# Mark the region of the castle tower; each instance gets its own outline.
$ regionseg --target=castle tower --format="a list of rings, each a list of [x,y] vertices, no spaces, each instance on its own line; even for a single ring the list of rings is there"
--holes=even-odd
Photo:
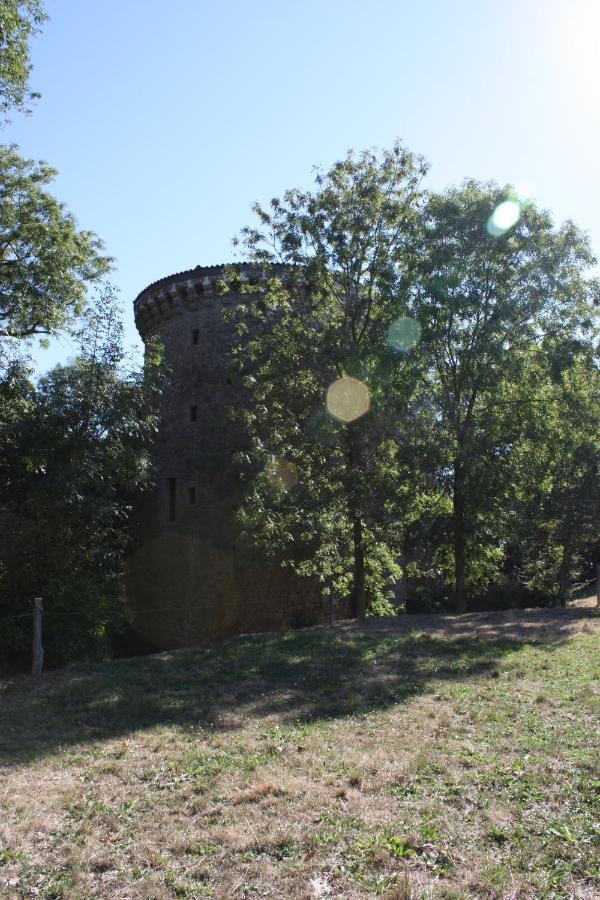
[[[159,432],[154,451],[158,472],[156,488],[140,510],[140,546],[129,560],[126,587],[133,627],[156,647],[170,648],[200,644],[234,634],[315,624],[326,619],[323,604],[315,587],[274,563],[268,563],[239,538],[235,518],[242,491],[240,475],[231,457],[247,443],[243,428],[228,418],[228,408],[245,403],[243,387],[227,368],[233,329],[222,317],[222,307],[241,301],[236,287],[223,294],[218,288],[225,278],[226,266],[199,267],[161,279],[141,291],[134,303],[136,325],[144,342],[157,335],[163,344],[171,378],[163,396]],[[259,286],[260,273],[248,264],[236,266],[241,281]]]

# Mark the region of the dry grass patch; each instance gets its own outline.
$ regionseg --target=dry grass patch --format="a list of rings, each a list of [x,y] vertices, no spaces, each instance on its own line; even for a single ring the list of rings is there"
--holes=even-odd
[[[62,898],[286,897],[515,898],[599,897],[598,714],[598,618],[566,611],[452,619],[420,622],[411,633],[406,620],[240,639],[209,650],[186,651],[47,675],[40,686],[21,678],[4,685],[0,710],[0,897]]]

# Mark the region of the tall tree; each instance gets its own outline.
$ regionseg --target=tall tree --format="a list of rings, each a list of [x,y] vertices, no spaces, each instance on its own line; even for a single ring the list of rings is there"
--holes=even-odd
[[[57,173],[45,163],[23,159],[15,146],[0,145],[0,340],[52,334],[71,322],[83,309],[87,285],[99,279],[109,270],[111,261],[102,252],[103,244],[92,232],[79,230],[75,218],[47,189]],[[46,18],[41,0],[0,0],[0,121],[12,109],[26,111],[27,104],[34,96],[29,89],[30,65],[29,42]]]
[[[120,318],[111,289],[103,289],[88,303],[87,290],[107,273],[112,261],[104,255],[101,241],[92,232],[80,230],[74,217],[48,190],[56,172],[44,163],[21,158],[15,146],[0,146],[0,608],[2,649],[16,661],[25,657],[31,640],[27,617],[34,595],[46,598],[48,660],[55,663],[101,644],[106,631],[122,614],[120,575],[124,551],[129,539],[128,518],[133,497],[152,477],[147,447],[154,428],[154,402],[159,386],[154,354],[150,352],[144,372],[125,367]],[[29,42],[45,18],[40,0],[0,0],[0,121],[12,108],[24,112],[31,99]],[[79,345],[78,358],[44,376],[35,387],[26,363],[28,340],[35,335],[51,335],[69,327]]]
[[[438,412],[433,440],[446,449],[446,471],[452,502],[452,522],[456,607],[459,612],[466,609],[465,583],[469,575],[469,560],[481,555],[496,559],[501,542],[495,524],[501,521],[502,511],[500,481],[515,437],[513,417],[505,413],[528,399],[514,397],[507,385],[518,383],[527,351],[545,336],[557,333],[572,335],[591,325],[591,302],[596,286],[586,279],[586,270],[594,262],[587,238],[570,222],[555,230],[548,214],[537,209],[533,203],[521,203],[510,189],[471,181],[460,188],[431,196],[424,212],[424,222],[418,246],[419,275],[410,305],[423,328],[423,348],[430,358],[427,384]]]
[[[28,102],[40,96],[29,89],[29,80],[31,69],[29,46],[30,39],[38,32],[41,25],[47,18],[40,0],[0,0],[0,119],[5,117],[11,109],[26,111]]]
[[[148,486],[153,476],[148,447],[156,426],[156,402],[161,383],[152,351],[143,370],[129,366],[123,352],[120,312],[110,291],[105,291],[100,301],[86,311],[79,329],[80,353],[69,365],[60,366],[43,377],[36,389],[17,372],[4,385],[14,401],[0,408],[10,414],[0,425],[0,617],[4,620],[1,641],[4,655],[17,663],[27,658],[30,642],[30,610],[33,596],[44,596],[46,617],[45,642],[49,664],[58,664],[86,652],[107,650],[107,631],[122,624],[124,610],[121,581],[124,556],[130,541],[129,518],[134,497]]]
[[[406,405],[413,374],[405,359],[418,338],[416,322],[402,318],[410,282],[408,237],[415,225],[420,201],[420,182],[427,167],[398,143],[389,151],[351,154],[317,177],[315,191],[290,190],[267,209],[256,206],[260,226],[244,230],[241,243],[265,276],[264,294],[238,310],[236,365],[245,380],[251,399],[248,411],[242,414],[252,438],[248,458],[253,477],[242,516],[252,537],[275,548],[302,573],[317,575],[330,589],[352,597],[354,614],[364,617],[369,593],[379,590],[394,567],[394,532],[389,505],[397,483],[396,459],[399,440],[398,415]]]
[[[546,342],[530,359],[523,378],[533,402],[515,453],[514,467],[517,492],[512,531],[512,542],[519,575],[527,584],[554,596],[556,603],[564,605],[569,595],[572,573],[581,573],[582,555],[591,546],[600,549],[600,379],[600,373],[591,345],[557,338]]]
[[[97,280],[109,270],[111,260],[102,254],[102,242],[90,232],[78,230],[76,220],[55,197],[45,189],[56,173],[44,164],[22,159],[13,147],[0,147],[0,338],[26,338],[36,335],[52,334],[74,319],[82,310],[88,284]]]

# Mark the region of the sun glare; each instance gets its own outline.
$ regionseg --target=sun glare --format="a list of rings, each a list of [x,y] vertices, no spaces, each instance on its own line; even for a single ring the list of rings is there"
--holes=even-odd
[[[552,24],[552,42],[555,48],[555,58],[558,63],[558,75],[566,81],[566,87],[578,107],[590,109],[596,108],[600,81],[600,54],[598,50],[600,43],[600,0],[569,0],[571,2],[557,5],[558,14]]]
[[[520,217],[521,211],[521,204],[516,200],[508,199],[497,206],[488,221],[487,226],[488,232],[495,237],[502,236],[516,224]]]

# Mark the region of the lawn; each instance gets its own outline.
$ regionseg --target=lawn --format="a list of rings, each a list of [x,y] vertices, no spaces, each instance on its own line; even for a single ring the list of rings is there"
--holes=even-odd
[[[46,673],[38,684],[25,676],[0,683],[0,897],[79,898],[266,897],[511,898],[600,898],[599,619],[590,608],[446,617],[411,617],[240,638],[207,649],[182,651]]]

